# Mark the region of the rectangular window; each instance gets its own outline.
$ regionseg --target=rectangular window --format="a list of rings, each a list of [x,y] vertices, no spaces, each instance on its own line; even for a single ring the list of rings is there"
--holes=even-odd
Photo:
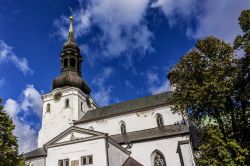
[[[81,157],[81,166],[85,166],[93,164],[93,156],[91,155],[87,155],[89,156],[85,156]]]
[[[61,160],[58,161],[58,166],[69,166],[69,159],[63,159]]]

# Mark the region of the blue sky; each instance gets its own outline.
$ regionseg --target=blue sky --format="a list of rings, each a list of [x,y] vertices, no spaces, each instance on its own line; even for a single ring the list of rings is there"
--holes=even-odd
[[[3,99],[4,108],[11,116],[16,126],[15,134],[19,137],[20,151],[28,151],[36,147],[37,132],[39,131],[41,120],[41,103],[40,95],[51,91],[52,80],[60,74],[60,66],[59,57],[69,27],[70,5],[74,10],[74,21],[75,35],[84,59],[82,68],[83,78],[90,86],[92,90],[92,95],[101,106],[149,95],[169,90],[170,86],[166,76],[170,67],[178,62],[179,58],[193,48],[196,39],[211,35],[221,38],[231,43],[236,35],[241,32],[237,22],[241,9],[250,9],[250,1],[246,0],[206,0],[202,1],[194,0],[141,0],[137,1],[131,0],[45,0],[40,1],[26,0],[19,1],[11,0],[0,0],[0,95]]]

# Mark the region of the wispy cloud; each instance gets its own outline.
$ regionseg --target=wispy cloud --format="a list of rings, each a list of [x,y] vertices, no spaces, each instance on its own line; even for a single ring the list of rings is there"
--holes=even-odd
[[[36,128],[32,127],[31,123],[27,117],[28,117],[33,114],[34,115],[40,118],[41,117],[42,105],[42,101],[40,93],[35,89],[33,85],[27,85],[27,86],[23,91],[20,97],[20,101],[17,101],[10,98],[6,100],[4,107],[4,110],[11,116],[15,126],[14,134],[18,137],[19,147],[19,151],[20,153],[25,152],[27,152],[36,148],[37,146],[37,133]]]
[[[132,81],[126,80],[125,82],[125,86],[128,88],[133,89],[134,87],[134,85],[130,82]]]
[[[31,74],[33,73],[32,68],[31,70],[28,64],[28,62],[26,58],[21,58],[17,57],[13,51],[13,47],[12,47],[7,44],[2,40],[0,40],[0,63],[9,62],[13,63],[23,74],[31,73]]]
[[[5,78],[1,78],[0,81],[0,88],[4,86],[6,83],[6,82]]]
[[[153,1],[153,2],[151,5],[152,8],[159,8],[164,14],[168,20],[169,25],[172,26],[173,26],[179,22],[178,20],[181,19],[186,21],[189,20],[192,15],[197,12],[197,4],[198,0],[155,0],[157,1]]]
[[[76,10],[75,17],[75,25],[76,37],[81,37],[90,34],[90,40],[85,44],[85,48],[88,48],[92,54],[91,57],[99,58],[104,56],[106,59],[110,59],[122,56],[134,56],[136,51],[140,55],[144,55],[147,51],[152,51],[151,40],[153,36],[151,32],[148,29],[144,16],[150,0],[142,0],[138,1],[130,0],[120,0],[118,4],[116,0],[97,0],[87,1],[79,0],[80,8]],[[55,26],[57,30],[55,33],[61,37],[66,38],[67,36],[68,25],[66,25],[69,19],[63,16],[55,21]],[[90,30],[97,29],[94,33]]]
[[[170,88],[170,84],[169,80],[166,79],[166,77],[162,78],[161,79],[155,71],[148,71],[146,74],[148,87],[148,91],[152,94],[155,94],[168,91],[172,88]]]
[[[210,1],[205,1],[203,9],[203,13],[202,13],[196,17],[197,21],[197,25],[196,29],[192,30],[190,34],[192,36],[195,38],[199,38],[210,35],[214,35],[215,36],[223,39],[227,41],[228,42],[233,42],[236,35],[241,33],[241,30],[238,24],[238,17],[239,17],[242,10],[250,8],[250,4],[249,0],[243,0],[239,1],[235,0],[219,0],[221,1],[213,0],[208,0]]]
[[[197,39],[197,38],[201,38],[209,35],[213,35],[220,38],[224,39],[228,42],[232,42],[237,34],[241,33],[238,23],[238,19],[240,12],[244,9],[250,9],[250,4],[249,0],[243,0],[239,1],[235,0],[219,0],[221,1],[214,0],[210,0],[202,2],[202,3],[198,0],[157,0],[151,4],[151,7],[156,8],[160,8],[164,13],[168,21],[171,26],[175,25],[179,23],[185,23],[186,27],[187,36]],[[190,22],[191,19],[195,22]]]
[[[92,94],[94,98],[97,102],[99,105],[104,106],[110,104],[111,100],[111,96],[110,96],[112,92],[112,86],[108,85],[106,85],[106,82],[110,77],[113,73],[113,69],[111,68],[104,68],[102,72],[95,77],[92,82],[97,88],[97,90],[92,93]]]

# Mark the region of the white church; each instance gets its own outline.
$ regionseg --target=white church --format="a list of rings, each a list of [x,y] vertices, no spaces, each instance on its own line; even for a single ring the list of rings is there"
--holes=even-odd
[[[70,25],[68,38],[63,47],[60,58],[61,62],[61,75],[53,80],[53,87],[51,92],[42,96],[43,102],[42,124],[38,138],[38,149],[32,151],[24,154],[27,164],[31,166],[143,166],[194,166],[193,148],[192,137],[189,124],[186,118],[181,115],[173,114],[170,109],[171,103],[171,92],[167,92],[123,102],[99,108],[90,95],[91,90],[81,76],[81,64],[83,60],[78,46],[74,38],[73,23],[73,17],[70,17]]]

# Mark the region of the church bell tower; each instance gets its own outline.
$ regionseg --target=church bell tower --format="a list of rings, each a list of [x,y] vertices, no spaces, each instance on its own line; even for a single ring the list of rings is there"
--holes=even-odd
[[[72,125],[74,121],[77,121],[84,116],[86,112],[97,107],[90,95],[91,90],[87,84],[82,78],[81,66],[83,59],[78,46],[74,37],[73,21],[73,17],[71,15],[70,20],[70,24],[67,41],[64,44],[62,49],[60,58],[61,64],[61,75],[57,77],[53,80],[52,88],[51,92],[42,96],[43,102],[43,107],[42,126],[39,132],[38,143],[38,147],[41,147],[47,142],[65,130]]]

